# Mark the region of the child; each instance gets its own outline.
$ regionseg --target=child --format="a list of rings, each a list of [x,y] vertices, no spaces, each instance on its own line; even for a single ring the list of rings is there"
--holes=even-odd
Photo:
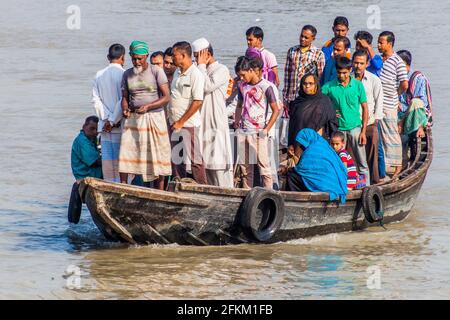
[[[236,77],[230,80],[229,86],[227,91],[226,108],[230,129],[233,129],[235,113],[238,100],[239,85],[241,81],[239,74],[240,68],[240,64],[245,57],[241,56],[236,59],[235,71]]]
[[[276,137],[275,124],[268,134],[268,152],[269,154],[272,172],[273,186],[274,190],[279,190],[279,184],[277,171],[279,162],[278,153],[277,141]],[[270,85],[272,86],[273,90],[278,102],[278,110],[280,111],[283,105],[280,99],[278,89],[274,82],[275,78],[270,75],[274,75],[273,70],[266,78],[264,72],[264,67],[261,69],[256,69],[255,71],[259,77],[268,80]],[[261,59],[264,63],[261,53],[257,48],[249,47],[245,55],[249,58]],[[256,171],[254,175],[254,181],[255,185],[259,185],[260,179],[259,173],[256,167]]]
[[[297,164],[299,160],[299,159],[295,154],[294,150],[294,146],[290,145],[292,146],[288,146],[287,151],[287,156],[286,160],[282,161],[280,164],[280,168],[278,172],[280,176],[280,178],[282,187],[281,191],[286,189],[286,176],[289,169],[294,168]]]
[[[238,144],[245,152],[239,154],[239,161],[246,175],[243,179],[243,184],[244,188],[249,188],[253,187],[253,169],[255,159],[259,169],[263,187],[271,189],[273,181],[272,176],[271,162],[269,158],[268,146],[269,140],[268,136],[271,129],[275,123],[279,113],[279,106],[277,96],[275,92],[273,84],[261,77],[261,71],[263,67],[263,63],[261,59],[257,58],[249,58],[245,57],[238,65],[239,71],[239,75],[242,81],[239,86],[238,99],[238,103],[236,109],[234,128],[239,129]]]
[[[347,185],[348,190],[360,189],[365,187],[364,176],[359,177],[356,166],[352,157],[345,148],[345,136],[343,132],[337,131],[332,135],[331,140],[331,145],[338,154],[346,168],[348,172]]]
[[[252,58],[258,57],[262,59],[263,63],[263,78],[273,83],[278,87],[280,83],[278,73],[278,69],[277,62],[276,58],[274,54],[263,47],[263,41],[264,35],[263,30],[259,27],[255,26],[250,28],[246,31],[246,35],[248,48],[246,55],[247,57]]]

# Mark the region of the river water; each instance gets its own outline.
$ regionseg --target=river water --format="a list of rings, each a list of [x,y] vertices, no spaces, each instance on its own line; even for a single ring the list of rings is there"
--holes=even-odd
[[[10,1],[1,0],[0,25],[0,55],[3,65],[0,80],[3,118],[0,138],[0,298],[39,299],[131,299],[202,298],[221,299],[414,299],[450,298],[450,199],[450,168],[448,161],[450,150],[450,115],[445,111],[450,97],[449,82],[445,74],[450,68],[449,60],[444,54],[450,50],[450,3],[446,1],[319,1],[273,0],[244,2],[227,0],[215,1],[94,1]],[[415,66],[430,77],[434,96],[435,123],[435,154],[434,161],[411,216],[402,223],[362,232],[331,235],[271,245],[242,245],[230,247],[128,246],[107,242],[92,223],[88,211],[83,210],[80,225],[69,225],[66,218],[67,204],[73,179],[70,169],[70,147],[85,117],[93,113],[90,98],[91,81],[96,71],[105,66],[107,47],[116,41],[127,46],[134,39],[148,40],[151,50],[162,50],[180,40],[192,41],[203,35],[210,40],[220,61],[231,67],[236,57],[244,52],[246,45],[244,34],[249,26],[260,25],[266,33],[265,46],[275,53],[282,69],[287,49],[298,42],[299,27],[310,22],[318,28],[318,47],[331,36],[331,23],[336,15],[346,15],[351,21],[351,34],[360,29],[367,29],[367,7],[377,5],[381,10],[381,29],[391,29],[398,37],[396,49],[409,49],[414,54]],[[70,15],[65,10],[75,4],[81,11],[80,30],[70,30],[66,23]]]

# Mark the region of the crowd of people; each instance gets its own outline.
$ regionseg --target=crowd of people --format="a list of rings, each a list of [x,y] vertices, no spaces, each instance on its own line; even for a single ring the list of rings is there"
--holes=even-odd
[[[281,84],[276,56],[263,46],[264,34],[260,27],[250,27],[246,33],[248,47],[244,55],[237,58],[233,78],[227,67],[217,60],[212,45],[204,37],[193,42],[180,41],[163,51],[150,52],[147,42],[133,41],[128,49],[133,68],[123,70],[127,50],[120,44],[111,44],[108,54],[109,66],[97,72],[93,85],[92,100],[96,116],[88,117],[72,148],[72,171],[77,180],[90,176],[113,182],[136,183],[164,190],[169,181],[191,177],[196,183],[230,188],[234,187],[251,188],[255,186],[293,191],[328,192],[331,200],[344,200],[349,191],[396,178],[408,164],[408,154],[413,152],[418,138],[423,138],[432,123],[432,99],[429,81],[421,72],[412,70],[412,55],[408,50],[394,51],[395,35],[388,30],[378,35],[378,55],[373,48],[373,36],[367,31],[356,31],[354,51],[349,37],[349,23],[346,17],[336,17],[333,26],[334,36],[320,49],[314,45],[317,33],[315,26],[306,25],[300,30],[299,43],[288,50],[285,63],[283,89],[279,91]],[[96,141],[100,132],[101,156]]]

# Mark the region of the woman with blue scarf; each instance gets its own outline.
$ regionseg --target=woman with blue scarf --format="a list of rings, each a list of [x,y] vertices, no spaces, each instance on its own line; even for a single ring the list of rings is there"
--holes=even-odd
[[[348,193],[347,186],[347,170],[338,155],[331,147],[324,138],[322,138],[314,129],[304,128],[297,134],[295,152],[300,159],[296,166],[288,171],[287,175],[286,190],[298,192],[325,192],[329,193],[329,200],[332,201],[339,199],[341,203],[345,203],[345,200]]]

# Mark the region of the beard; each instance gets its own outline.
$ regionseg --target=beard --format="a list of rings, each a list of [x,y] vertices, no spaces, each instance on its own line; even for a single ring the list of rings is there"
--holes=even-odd
[[[133,67],[133,70],[134,74],[138,75],[139,74],[143,72],[143,67],[141,66],[137,67]]]

